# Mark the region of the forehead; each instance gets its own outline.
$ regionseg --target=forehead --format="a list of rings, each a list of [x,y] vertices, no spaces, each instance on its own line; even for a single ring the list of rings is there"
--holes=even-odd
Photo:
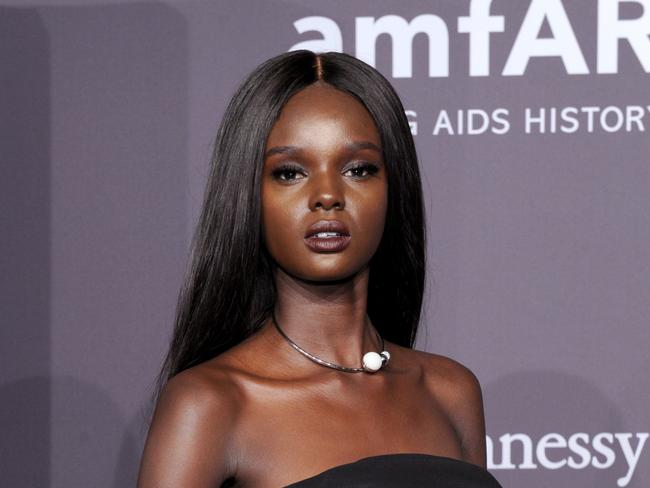
[[[324,83],[315,83],[302,90],[290,98],[283,108],[269,135],[267,147],[278,145],[300,145],[344,139],[351,140],[366,140],[380,145],[379,135],[373,119],[364,106],[353,96]]]

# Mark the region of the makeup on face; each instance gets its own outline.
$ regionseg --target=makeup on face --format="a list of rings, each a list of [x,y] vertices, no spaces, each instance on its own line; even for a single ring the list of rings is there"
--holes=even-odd
[[[387,182],[379,134],[372,118],[363,105],[350,95],[329,85],[321,86],[312,85],[297,93],[287,102],[267,139],[262,186],[262,214],[265,243],[270,254],[279,267],[294,277],[318,281],[346,278],[366,267],[380,243],[383,232],[387,203]]]
[[[341,251],[347,247],[351,239],[347,226],[342,221],[333,220],[319,220],[310,226],[305,236],[305,243],[313,252],[336,252]]]

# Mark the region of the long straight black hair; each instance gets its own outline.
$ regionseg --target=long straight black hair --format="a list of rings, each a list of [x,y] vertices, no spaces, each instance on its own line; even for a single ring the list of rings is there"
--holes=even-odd
[[[186,369],[215,357],[259,330],[270,314],[276,300],[276,291],[272,273],[273,262],[262,242],[260,189],[266,141],[272,127],[289,98],[314,82],[321,81],[353,96],[362,103],[374,119],[380,136],[388,182],[388,205],[383,237],[370,263],[368,314],[373,324],[387,340],[409,348],[413,347],[420,317],[425,275],[425,231],[420,174],[413,140],[403,106],[391,85],[376,69],[349,55],[334,52],[317,54],[306,50],[285,53],[268,60],[255,69],[238,89],[227,107],[216,137],[202,210],[192,244],[190,265],[180,293],[173,337],[159,379],[158,390],[173,376]]]

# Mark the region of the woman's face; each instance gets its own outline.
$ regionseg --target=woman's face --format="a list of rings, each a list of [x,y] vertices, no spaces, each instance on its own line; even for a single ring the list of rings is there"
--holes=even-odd
[[[379,135],[373,119],[360,102],[350,95],[320,82],[309,86],[289,99],[269,135],[266,146],[261,196],[263,235],[267,249],[279,267],[291,276],[310,281],[326,281],[348,278],[365,267],[377,249],[383,233],[387,205],[387,182]],[[319,223],[327,227],[316,228],[312,225]],[[334,220],[341,224],[338,228],[333,226]],[[309,236],[319,230],[316,236]]]

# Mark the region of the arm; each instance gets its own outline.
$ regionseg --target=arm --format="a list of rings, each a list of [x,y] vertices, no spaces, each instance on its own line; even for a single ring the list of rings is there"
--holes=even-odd
[[[486,468],[486,445],[484,413],[481,386],[475,375],[468,368],[462,367],[458,373],[456,392],[453,399],[453,406],[451,412],[452,420],[461,440],[461,448],[465,460]]]
[[[441,356],[435,356],[435,361],[430,364],[431,372],[436,372],[431,379],[431,388],[437,392],[437,396],[440,401],[458,436],[463,460],[486,468],[486,450],[485,425],[481,387],[477,378],[469,369],[454,360]]]
[[[454,361],[450,373],[450,382],[448,390],[448,410],[450,418],[459,437],[464,460],[485,468],[486,464],[485,453],[485,419],[483,411],[483,397],[480,384],[474,373],[459,363]]]
[[[235,463],[231,458],[231,446],[232,428],[237,410],[232,391],[225,383],[202,377],[196,371],[188,370],[170,380],[165,387],[158,402],[146,442],[141,463],[138,484],[138,488],[193,487],[211,487],[218,486],[233,473]]]

